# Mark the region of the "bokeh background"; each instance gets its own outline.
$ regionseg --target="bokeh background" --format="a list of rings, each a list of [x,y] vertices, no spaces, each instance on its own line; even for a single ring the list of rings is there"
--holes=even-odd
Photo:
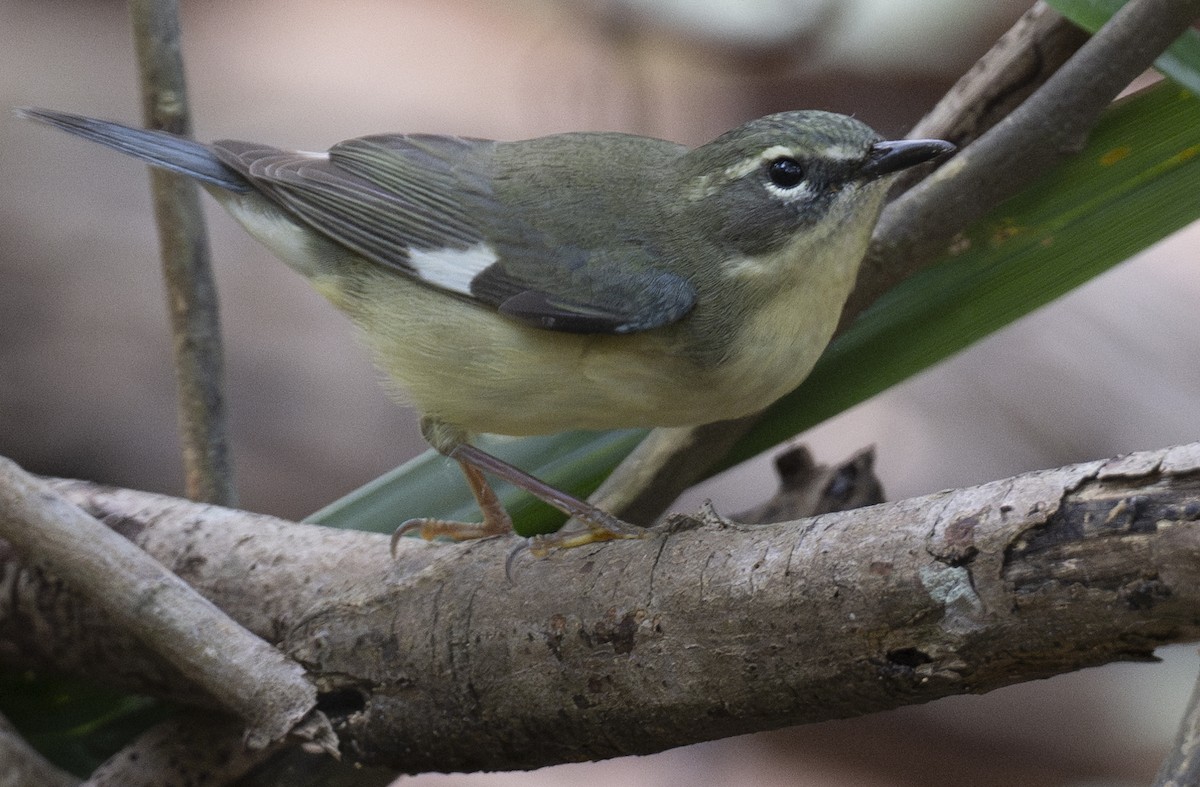
[[[242,138],[313,150],[364,133],[413,130],[514,139],[575,129],[632,131],[697,144],[756,115],[803,106],[853,113],[888,135],[901,135],[1028,5],[1022,0],[911,0],[515,0],[199,0],[183,3],[184,48],[198,138]],[[144,168],[122,157],[14,119],[3,108],[31,104],[136,122],[140,115],[126,7],[115,0],[0,0],[0,451],[31,470],[171,493],[181,492],[168,332]],[[999,334],[804,436],[821,461],[835,461],[871,443],[890,500],[990,480],[1020,472],[1194,440],[1200,435],[1199,230],[1194,226]],[[864,718],[706,744],[646,757],[547,769],[531,774],[418,777],[407,784],[1135,785],[1148,782],[1167,747],[1200,662],[1191,647],[1164,648],[1159,665],[1120,665]],[[388,401],[346,321],[208,201],[212,241],[225,330],[233,448],[241,504],[251,509],[298,519],[423,450],[412,414]],[[711,496],[719,510],[736,511],[761,502],[775,487],[767,458],[689,491],[681,507]]]

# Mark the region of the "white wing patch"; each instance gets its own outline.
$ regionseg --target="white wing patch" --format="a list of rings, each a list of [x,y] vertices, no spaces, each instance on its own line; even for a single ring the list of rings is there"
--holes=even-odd
[[[441,288],[467,295],[471,294],[470,285],[475,276],[497,262],[498,258],[494,250],[485,243],[479,243],[466,249],[422,249],[408,248],[408,260],[420,278]]]

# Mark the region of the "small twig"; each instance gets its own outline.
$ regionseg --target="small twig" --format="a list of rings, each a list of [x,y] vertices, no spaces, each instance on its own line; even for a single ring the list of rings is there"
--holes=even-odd
[[[707,473],[757,421],[757,415],[746,418],[693,427],[653,429],[637,447],[601,484],[588,500],[630,522],[648,526],[656,520],[677,496]]]
[[[198,187],[190,179],[153,168],[150,175],[160,242],[160,251],[173,333],[186,490],[190,499],[224,505],[234,505],[235,494],[228,448],[224,395],[223,357],[216,292]],[[192,134],[180,48],[177,0],[129,0],[140,73],[145,125],[183,135]]]
[[[1190,698],[1175,741],[1171,751],[1163,763],[1155,779],[1154,787],[1192,787],[1200,783],[1200,682],[1194,689]]]
[[[960,144],[973,140],[999,122],[1059,70],[1089,38],[1088,34],[1039,0],[1009,29],[910,131],[910,138],[938,137]]]
[[[237,783],[247,772],[279,751],[280,744],[255,750],[249,749],[242,740],[241,725],[231,717],[200,711],[190,711],[156,725],[139,736],[98,767],[82,787],[158,787],[162,785],[202,784],[206,787],[219,787]]]
[[[939,259],[941,250],[960,230],[1032,181],[1084,140],[1105,106],[1187,28],[1200,9],[1198,0],[1175,4],[1172,0],[1132,0],[1056,72],[1049,70],[1069,52],[1072,35],[1064,30],[1065,21],[1023,20],[956,85],[951,95],[917,128],[953,130],[961,142],[983,135],[948,164],[895,200],[884,211],[859,276],[858,284],[843,313],[842,329],[882,294],[909,276]],[[757,422],[757,416],[688,429],[656,430],[614,471],[590,500],[619,516],[647,525],[680,494],[720,462],[724,452]],[[991,105],[1028,91],[1033,94],[1012,115],[999,119]],[[1007,84],[1010,88],[995,93],[989,84]]]
[[[79,779],[55,767],[30,746],[6,718],[0,714],[0,787],[73,787],[79,783]]]
[[[0,536],[12,543],[29,561],[45,566],[90,598],[125,630],[131,632],[222,705],[248,722],[247,744],[254,748],[282,738],[315,707],[316,691],[301,666],[247,630],[136,546],[68,501],[9,460],[0,458]]]
[[[997,124],[1057,72],[1088,39],[1089,35],[1039,0],[975,64],[908,133],[909,138],[936,138],[948,140],[963,148]],[[911,175],[903,173],[892,195],[898,195],[928,173],[928,168],[920,168]]]

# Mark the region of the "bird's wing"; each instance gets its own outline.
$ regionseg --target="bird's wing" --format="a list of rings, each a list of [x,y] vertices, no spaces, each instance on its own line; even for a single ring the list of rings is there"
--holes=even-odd
[[[505,210],[492,191],[489,166],[492,141],[428,135],[380,135],[341,142],[325,154],[286,151],[253,143],[222,141],[212,145],[220,161],[243,175],[266,196],[316,230],[373,261],[537,327],[577,333],[631,333],[667,325],[685,316],[695,304],[695,291],[686,279],[655,266],[653,255],[641,241],[622,242],[610,248],[586,249],[554,242],[536,224]]]

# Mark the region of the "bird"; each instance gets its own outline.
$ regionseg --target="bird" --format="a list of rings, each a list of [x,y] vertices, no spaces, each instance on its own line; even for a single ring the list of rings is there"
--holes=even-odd
[[[801,384],[832,337],[895,173],[951,155],[955,145],[936,139],[886,140],[863,122],[842,114],[797,109],[756,118],[697,147],[621,132],[571,132],[511,142],[421,133],[363,135],[314,153],[228,139],[205,144],[178,135],[52,110],[21,107],[20,115],[197,180],[235,220],[354,322],[396,396],[420,412],[422,435],[435,450],[458,462],[483,515],[481,524],[418,517],[401,523],[392,540],[410,533],[461,540],[513,533],[512,521],[487,480],[500,477],[563,511],[580,524],[538,540],[537,554],[646,532],[475,447],[472,437],[483,432],[519,436],[574,430],[698,425],[756,413]]]

